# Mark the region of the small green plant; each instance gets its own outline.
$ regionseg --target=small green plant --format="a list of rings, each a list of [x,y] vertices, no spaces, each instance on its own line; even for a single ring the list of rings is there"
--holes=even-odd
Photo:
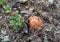
[[[7,5],[8,6],[3,6],[4,9],[6,14],[10,13],[12,10],[12,8]]]
[[[5,0],[0,0],[0,4],[4,4],[2,3],[7,1]]]
[[[24,19],[20,16],[22,15],[16,14],[12,16],[10,16],[10,26],[12,26],[15,31],[17,28],[22,28],[23,27]]]

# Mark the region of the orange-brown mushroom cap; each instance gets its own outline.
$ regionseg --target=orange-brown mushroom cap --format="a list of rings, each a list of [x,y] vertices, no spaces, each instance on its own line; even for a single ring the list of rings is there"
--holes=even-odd
[[[37,16],[30,16],[29,19],[29,24],[31,28],[36,29],[40,29],[40,27],[41,27],[43,23],[42,19],[41,19]]]

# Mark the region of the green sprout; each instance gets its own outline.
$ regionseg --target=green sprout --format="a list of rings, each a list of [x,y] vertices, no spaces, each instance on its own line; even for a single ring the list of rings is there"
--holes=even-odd
[[[12,10],[12,8],[8,6],[3,6],[4,9],[6,14],[10,13]]]
[[[16,14],[12,16],[10,16],[10,26],[12,26],[15,31],[17,28],[22,28],[23,27],[24,19],[20,16],[22,15]]]

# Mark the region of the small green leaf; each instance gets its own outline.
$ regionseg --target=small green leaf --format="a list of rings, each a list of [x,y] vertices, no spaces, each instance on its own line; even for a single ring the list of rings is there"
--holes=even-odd
[[[20,11],[16,10],[15,14],[18,14],[19,12]]]
[[[21,24],[23,23],[19,23],[19,26],[23,25]]]
[[[10,20],[10,24],[12,27],[15,23],[15,21],[13,19],[11,22]]]
[[[18,22],[14,24],[16,25],[17,26],[18,26]]]
[[[5,13],[10,13],[12,10],[12,8],[7,5],[8,6],[3,6],[3,7],[5,11]]]
[[[6,11],[4,12],[6,13],[10,13],[10,11],[8,10]]]
[[[13,25],[13,29],[15,30],[19,27],[14,26]]]

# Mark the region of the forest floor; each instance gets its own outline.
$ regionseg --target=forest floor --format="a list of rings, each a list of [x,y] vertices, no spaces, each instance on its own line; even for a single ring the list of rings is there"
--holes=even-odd
[[[7,18],[11,15],[5,13],[5,9],[4,11],[3,7],[5,4],[1,5],[0,6],[0,42],[60,42],[60,1],[59,0],[49,1],[33,0],[28,0],[30,1],[26,0],[21,0],[23,1],[15,0],[10,0],[12,1],[7,1],[6,4],[9,5],[11,8],[12,6],[12,11],[14,7],[15,9],[16,7],[18,11],[19,9],[19,15],[20,15],[24,18],[25,22],[24,27],[22,30],[19,28],[15,30],[10,27],[8,23],[9,19]],[[30,28],[28,20],[29,15],[30,16],[37,16],[41,18],[43,22],[43,25],[39,28],[42,28],[38,30],[31,28]]]

